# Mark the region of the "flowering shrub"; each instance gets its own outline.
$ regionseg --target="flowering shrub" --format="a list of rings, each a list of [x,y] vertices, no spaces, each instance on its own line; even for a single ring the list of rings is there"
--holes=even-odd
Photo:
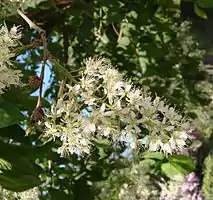
[[[35,187],[29,190],[27,190],[23,192],[13,192],[5,189],[1,187],[0,186],[1,191],[0,192],[0,196],[1,200],[39,200],[39,191],[37,187]]]
[[[210,152],[210,153],[205,159],[204,163],[204,167],[203,172],[204,170],[204,175],[202,187],[202,190],[205,197],[205,200],[210,200],[212,198],[213,192],[212,194],[213,178],[212,180],[213,176],[212,172],[213,168],[213,159],[212,152]]]
[[[126,177],[126,181],[121,187],[119,191],[119,200],[136,200],[134,199],[143,200],[152,200],[157,199],[159,194],[159,190],[157,189],[157,185],[152,179],[150,175],[150,171],[152,166],[153,168],[153,163],[147,160],[148,161],[142,161],[136,164],[132,164],[134,165],[128,169],[123,170],[123,172]]]
[[[12,64],[10,60],[10,58],[14,57],[15,54],[12,51],[17,45],[18,40],[21,38],[21,33],[19,33],[18,29],[19,28],[15,26],[9,31],[5,24],[3,25],[0,30],[0,94],[4,93],[5,89],[9,88],[12,85],[16,85],[14,86],[21,85],[21,83],[20,78],[23,76],[20,70],[13,70],[12,68]]]
[[[7,8],[9,12],[16,12],[16,9],[21,8],[23,10],[25,10],[30,7],[36,7],[36,5],[37,5],[43,1],[46,1],[44,0],[4,0],[0,2],[0,4],[2,3],[6,8],[6,10]]]
[[[199,179],[194,172],[192,172],[184,178],[185,177],[178,177],[174,180],[170,180],[167,184],[163,185],[162,189],[161,194],[160,200],[204,200],[203,195],[202,197],[201,191],[199,185],[200,185],[200,181]]]
[[[186,118],[159,96],[164,97],[173,105],[177,105],[184,113],[197,114],[204,124],[211,124],[211,117],[204,118],[203,105],[208,105],[212,86],[207,78],[201,59],[204,52],[199,49],[199,45],[189,33],[191,23],[178,21],[178,12],[173,20],[165,5],[158,1],[118,1],[107,3],[107,1],[87,1],[57,0],[47,1],[43,4],[44,0],[0,0],[0,16],[8,19],[8,25],[17,21],[17,16],[22,17],[25,37],[19,52],[18,42],[21,37],[19,27],[14,26],[10,29],[3,23],[0,29],[0,157],[0,198],[12,200],[31,200],[44,199],[92,199],[100,197],[100,199],[141,200],[169,199],[180,200],[186,199],[203,200],[200,188],[200,180],[193,171],[197,171],[196,166],[202,166],[202,159],[197,159],[198,149],[202,144],[197,130],[193,129]],[[211,157],[206,157],[202,190],[206,197],[211,196]],[[46,70],[49,63],[51,72],[51,87],[45,91],[43,86],[47,79]],[[109,60],[101,58],[88,58],[81,69],[82,60],[93,55],[101,55]],[[21,79],[29,82],[21,89],[12,87],[11,91],[5,91],[12,86],[23,86]],[[25,53],[20,55],[18,62],[13,62],[13,58],[24,49]],[[125,75],[111,65],[111,62],[118,65],[119,69],[125,71]],[[38,88],[38,98],[32,95]],[[26,24],[34,31],[27,31]],[[75,30],[76,35],[70,34],[70,30]],[[48,106],[56,99],[55,105]],[[173,9],[177,9],[177,1]],[[152,90],[149,94],[146,89]],[[130,81],[126,76],[132,77]],[[177,174],[180,179],[175,179]],[[40,71],[40,75],[34,73]]]
[[[166,154],[171,154],[180,150],[186,145],[186,141],[188,137],[189,125],[181,115],[176,112],[174,108],[167,105],[158,97],[155,97],[152,101],[152,97],[147,94],[140,89],[135,87],[131,82],[124,79],[122,74],[115,69],[103,59],[93,59],[91,58],[86,61],[86,68],[82,75],[79,83],[72,86],[67,84],[68,92],[63,95],[51,109],[51,113],[47,114],[47,118],[45,135],[54,139],[59,138],[62,142],[62,146],[57,150],[62,155],[77,153],[78,154],[89,153],[94,137],[99,136],[109,138],[115,142],[123,140],[128,140],[132,137],[136,138],[133,147],[138,146],[142,146],[150,151],[162,151]],[[143,132],[144,128],[148,130],[148,135]],[[87,115],[82,111],[87,110]]]

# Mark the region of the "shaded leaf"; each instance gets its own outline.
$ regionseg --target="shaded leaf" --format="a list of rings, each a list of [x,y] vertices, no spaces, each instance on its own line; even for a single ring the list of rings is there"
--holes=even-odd
[[[164,156],[162,152],[146,152],[144,153],[143,153],[142,157],[146,159],[152,159],[163,160],[164,158]]]
[[[21,192],[29,189],[33,187],[37,186],[41,184],[41,182],[39,178],[29,174],[25,174],[21,173],[19,174],[16,172],[12,173],[6,173],[0,174],[0,185],[4,188],[17,192]]]
[[[208,8],[213,7],[213,1],[211,0],[198,0],[197,3],[200,7],[204,8]]]
[[[49,191],[52,198],[50,199],[55,200],[63,200],[61,199],[66,200],[71,200],[75,198],[71,195],[69,195],[63,192],[52,188],[50,191]]]
[[[0,128],[6,127],[10,125],[18,123],[22,120],[24,119],[24,117],[20,112],[19,108],[18,108],[14,105],[8,102],[3,101],[3,99],[0,99]]]
[[[196,14],[200,17],[204,19],[207,19],[208,18],[205,12],[200,8],[199,7],[197,4],[194,4],[194,10]]]

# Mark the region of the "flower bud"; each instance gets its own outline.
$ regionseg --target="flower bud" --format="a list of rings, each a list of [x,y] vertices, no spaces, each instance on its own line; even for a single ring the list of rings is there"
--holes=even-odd
[[[29,86],[33,88],[37,88],[41,85],[42,81],[40,77],[36,76],[29,76],[29,81],[28,79],[29,85]]]

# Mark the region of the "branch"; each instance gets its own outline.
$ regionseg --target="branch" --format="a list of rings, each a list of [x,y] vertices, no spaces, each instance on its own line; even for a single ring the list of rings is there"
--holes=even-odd
[[[28,18],[22,11],[18,9],[17,12],[27,23],[31,29],[33,29],[39,32],[40,35],[42,32],[46,32],[44,30],[39,27]]]
[[[43,83],[44,77],[45,65],[48,55],[47,43],[46,38],[46,32],[42,32],[41,35],[42,40],[43,42],[43,46],[44,48],[43,57],[41,71],[40,77],[41,81],[41,83],[39,91],[39,95],[36,108],[41,107],[42,101],[41,102],[42,98]]]
[[[64,59],[64,64],[67,68],[68,59],[69,59],[68,53],[69,43],[69,37],[66,26],[63,20],[62,21],[62,26],[63,40],[64,56],[63,55]],[[64,88],[66,83],[67,78],[65,77],[64,77],[61,82],[58,93],[57,97],[58,96],[59,99],[63,94],[64,92]]]
[[[39,94],[37,104],[35,109],[31,117],[31,122],[32,124],[41,120],[43,112],[42,111],[42,98],[43,82],[44,78],[45,64],[48,57],[48,52],[46,36],[46,31],[41,28],[31,21],[22,11],[18,9],[17,11],[20,16],[26,21],[30,28],[35,30],[38,31],[41,37],[43,44],[43,49],[44,47],[43,53],[43,57],[42,61],[41,72],[40,76],[41,82],[39,90]]]

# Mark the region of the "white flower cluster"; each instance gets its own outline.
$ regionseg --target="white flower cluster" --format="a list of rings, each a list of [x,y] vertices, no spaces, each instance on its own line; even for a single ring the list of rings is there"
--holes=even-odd
[[[183,185],[184,181],[184,176],[178,176],[174,178],[174,180],[171,179],[171,180],[166,183],[161,185],[161,193],[160,200],[182,200],[180,199],[184,200],[182,199],[181,190],[181,186]]]
[[[25,10],[30,7],[37,7],[35,6],[42,2],[47,0],[4,0],[2,1],[4,6],[7,7],[8,11],[12,13],[15,12],[16,12],[17,9],[20,9]]]
[[[3,25],[0,29],[0,93],[1,95],[4,91],[4,90],[8,88],[12,85],[21,85],[20,77],[22,77],[22,74],[20,70],[15,70],[11,69],[12,64],[10,60],[10,58],[14,57],[14,53],[11,50],[17,45],[17,41],[21,38],[21,34],[19,33],[18,32],[18,27],[15,27],[15,26],[9,31],[6,26],[7,25]]]
[[[36,187],[33,188],[19,193],[17,195],[19,199],[20,200],[39,200],[39,197],[40,193],[38,188]]]
[[[129,168],[124,170],[125,174],[124,174],[127,178],[127,182],[122,185],[118,194],[119,200],[152,200],[157,199],[158,194],[159,192],[156,186],[152,182],[148,173],[152,164],[148,162],[146,164],[146,161],[141,161],[140,163],[136,164],[134,164],[129,170]]]
[[[3,200],[39,200],[39,197],[40,193],[37,187],[35,187],[31,189],[21,192],[13,192],[5,189],[1,187],[0,188],[0,199]]]
[[[204,198],[201,192],[200,187],[200,181],[199,179],[194,172],[192,172],[185,177],[183,176],[178,176],[173,179],[169,180],[168,182],[161,186],[161,191],[160,200],[204,200]]]
[[[75,153],[80,154],[85,153],[89,153],[93,139],[96,135],[108,138],[116,142],[120,140],[130,141],[131,138],[136,138],[134,147],[143,145],[142,146],[150,151],[162,151],[166,154],[171,154],[178,151],[183,148],[188,137],[187,131],[189,130],[189,125],[180,114],[177,113],[174,108],[167,105],[158,97],[153,98],[140,89],[133,86],[131,82],[124,79],[122,74],[115,69],[103,59],[93,59],[91,58],[86,61],[86,68],[79,83],[73,86],[67,85],[69,91],[60,98],[56,104],[52,106],[51,113],[47,114],[46,128],[45,135],[54,138],[58,138],[62,141],[62,145],[59,149],[59,152],[62,156],[67,153]]]

